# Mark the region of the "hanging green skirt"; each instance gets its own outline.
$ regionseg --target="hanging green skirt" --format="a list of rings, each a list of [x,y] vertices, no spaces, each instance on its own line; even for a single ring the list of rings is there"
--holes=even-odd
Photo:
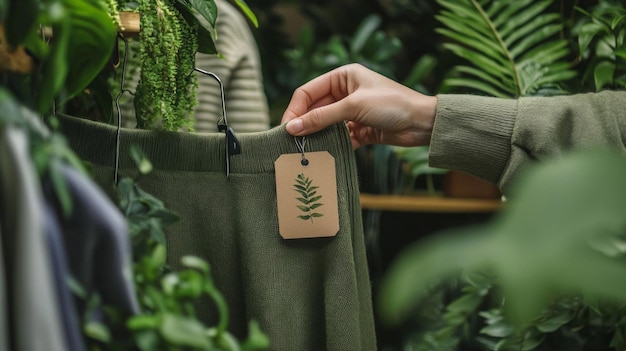
[[[164,201],[167,207],[181,215],[180,221],[166,228],[169,262],[176,268],[181,256],[194,254],[209,261],[216,285],[226,298],[231,315],[229,330],[240,338],[246,335],[249,319],[257,320],[270,339],[272,350],[298,351],[303,350],[374,350],[376,346],[370,286],[365,251],[355,160],[347,130],[343,124],[338,124],[307,138],[306,152],[327,151],[335,158],[340,231],[335,237],[286,240],[279,235],[276,200],[274,161],[282,154],[299,152],[293,139],[282,126],[263,132],[237,135],[243,152],[230,158],[230,177],[225,176],[224,133],[198,134],[121,129],[119,177],[136,175],[136,168],[129,156],[129,145],[137,145],[153,163],[154,171],[140,178],[139,186]],[[116,131],[115,127],[82,119],[62,117],[61,128],[75,152],[83,159],[91,163],[95,179],[109,194],[113,192]]]

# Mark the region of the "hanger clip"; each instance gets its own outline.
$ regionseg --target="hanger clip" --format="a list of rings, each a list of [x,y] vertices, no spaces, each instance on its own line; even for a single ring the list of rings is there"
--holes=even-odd
[[[240,154],[241,152],[240,144],[232,128],[228,127],[227,131],[226,132],[226,138],[228,153],[229,156]]]
[[[240,154],[241,152],[241,147],[235,133],[232,128],[228,127],[227,117],[226,116],[225,97],[223,84],[220,78],[214,73],[195,67],[194,70],[200,73],[214,78],[218,83],[220,88],[222,109],[222,116],[217,123],[218,131],[221,132],[225,132],[225,149],[226,153],[225,157],[226,173],[227,179],[230,173],[230,156]]]

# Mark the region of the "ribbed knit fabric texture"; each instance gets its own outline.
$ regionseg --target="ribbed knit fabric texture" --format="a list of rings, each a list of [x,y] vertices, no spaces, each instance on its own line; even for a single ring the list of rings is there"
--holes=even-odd
[[[217,0],[218,12],[216,27],[218,37],[215,41],[216,47],[223,57],[199,53],[196,54],[196,67],[215,73],[223,83],[228,123],[237,133],[263,131],[270,128],[269,110],[262,80],[261,63],[256,42],[249,26],[242,14],[227,1]],[[221,94],[218,83],[214,78],[195,72],[198,78],[198,103],[194,115],[196,132],[217,132],[217,122],[222,116]],[[139,79],[139,57],[134,53],[138,52],[138,42],[131,42],[127,72],[129,72],[126,87],[134,91]],[[126,93],[121,100],[122,119],[125,127],[133,129],[136,125],[135,113],[132,97]]]
[[[440,168],[461,170],[492,182],[496,182],[510,155],[510,139],[515,121],[517,101],[467,95],[443,95],[438,95],[437,114],[431,140],[429,160],[431,166]]]
[[[277,222],[274,162],[282,153],[298,153],[293,138],[280,126],[265,132],[239,134],[242,154],[230,157],[230,178],[225,177],[224,134],[197,134],[121,129],[120,176],[136,175],[135,166],[129,156],[129,146],[133,144],[141,148],[154,165],[154,171],[139,181],[141,187],[164,201],[167,206],[182,215],[179,222],[166,228],[169,260],[175,267],[182,255],[196,255],[209,260],[217,286],[225,296],[231,313],[230,330],[238,336],[244,337],[249,319],[258,319],[263,331],[269,335],[272,350],[374,350],[376,346],[370,288],[362,227],[355,159],[345,125],[338,124],[307,138],[306,151],[327,151],[335,157],[339,207],[340,231],[335,237],[284,241],[279,235]],[[112,194],[113,187],[116,128],[85,120],[67,117],[61,119],[62,130],[79,156],[92,164],[95,180]]]

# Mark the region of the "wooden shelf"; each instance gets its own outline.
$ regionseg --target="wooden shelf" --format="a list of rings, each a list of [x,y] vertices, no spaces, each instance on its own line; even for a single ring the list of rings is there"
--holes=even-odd
[[[438,196],[411,196],[362,194],[360,195],[362,209],[372,209],[392,211],[417,212],[434,212],[465,213],[472,212],[476,213],[485,212],[494,212],[499,210],[503,205],[500,199],[477,199],[449,198]]]

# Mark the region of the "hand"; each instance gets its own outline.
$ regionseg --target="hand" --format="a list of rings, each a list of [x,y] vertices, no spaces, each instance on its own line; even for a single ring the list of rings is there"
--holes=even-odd
[[[292,135],[301,136],[310,134],[342,121],[346,121],[354,149],[367,144],[388,144],[400,146],[411,146],[428,145],[436,112],[437,98],[424,95],[357,64],[350,64],[336,69],[318,77],[303,85],[295,91],[289,104],[283,115],[281,123],[287,123],[287,131]]]

